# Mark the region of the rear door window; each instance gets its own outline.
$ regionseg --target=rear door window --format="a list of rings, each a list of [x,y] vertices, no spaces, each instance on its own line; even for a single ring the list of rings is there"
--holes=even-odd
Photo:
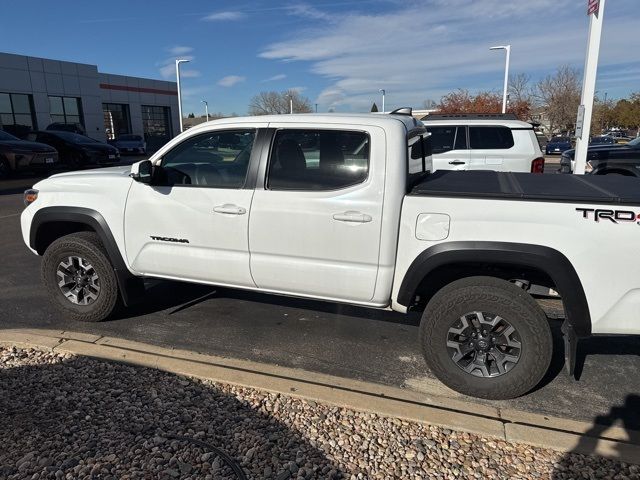
[[[370,141],[368,133],[353,131],[285,129],[277,132],[272,146],[267,177],[267,188],[271,190],[294,190],[317,191],[341,189],[364,182],[367,178],[369,169],[369,147]]]
[[[499,149],[508,149],[514,146],[514,141],[511,129],[501,126],[469,126],[470,149],[490,149],[494,150]]]

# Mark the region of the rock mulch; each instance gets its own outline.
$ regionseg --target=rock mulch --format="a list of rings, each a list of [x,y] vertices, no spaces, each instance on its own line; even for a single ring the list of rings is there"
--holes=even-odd
[[[190,437],[221,449],[236,460],[250,479],[333,479],[427,479],[488,478],[521,479],[562,479],[585,478],[640,479],[640,467],[597,457],[561,453],[397,419],[383,417],[251,389],[186,378],[164,372],[70,355],[15,348],[0,348],[0,478],[12,479],[236,479],[230,467],[215,453],[181,438]]]

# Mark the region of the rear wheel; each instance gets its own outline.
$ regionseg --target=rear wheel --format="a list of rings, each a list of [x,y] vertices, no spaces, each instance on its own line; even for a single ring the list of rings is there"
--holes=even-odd
[[[504,399],[513,398],[527,393],[541,381],[549,366],[552,353],[552,338],[546,315],[529,294],[509,282],[491,277],[471,277],[453,282],[442,289],[432,298],[424,312],[420,327],[421,346],[427,363],[436,377],[449,387],[463,394],[488,399]]]
[[[53,303],[63,315],[76,321],[97,322],[106,319],[115,309],[118,299],[118,288],[115,273],[104,248],[95,232],[79,232],[56,239],[44,253],[42,265],[42,278]]]

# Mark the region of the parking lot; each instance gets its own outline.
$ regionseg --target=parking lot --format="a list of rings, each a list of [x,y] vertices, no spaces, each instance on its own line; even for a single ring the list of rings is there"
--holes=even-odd
[[[22,190],[31,186],[35,179],[23,175],[0,184],[0,242],[3,258],[0,280],[0,325],[4,328],[40,328],[77,331],[123,338],[169,347],[289,367],[392,386],[449,397],[460,397],[432,378],[420,354],[417,339],[418,315],[405,316],[395,313],[327,303],[264,295],[228,289],[171,282],[149,282],[146,300],[137,307],[122,312],[112,320],[96,324],[73,323],[57,316],[50,308],[39,279],[40,259],[29,252],[22,242],[19,225],[19,214],[22,209]],[[557,354],[543,383],[532,393],[516,400],[498,403],[502,406],[565,418],[592,421],[599,415],[606,415],[615,407],[624,404],[626,397],[640,391],[640,379],[636,373],[640,370],[640,340],[627,337],[589,340],[580,344],[581,378],[579,382],[572,381],[563,371],[562,349],[558,321],[551,320],[554,327]],[[640,430],[640,412],[625,412],[626,427]],[[545,304],[551,316],[558,316],[558,305]]]

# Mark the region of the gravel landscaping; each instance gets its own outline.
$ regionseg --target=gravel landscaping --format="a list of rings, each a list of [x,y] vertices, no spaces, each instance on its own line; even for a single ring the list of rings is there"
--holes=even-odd
[[[137,479],[146,478],[233,479],[237,477],[223,459],[203,445],[184,440],[184,436],[217,447],[235,459],[249,479],[283,479],[334,478],[363,479],[543,478],[558,479],[589,478],[640,479],[640,467],[595,457],[561,453],[377,415],[358,412],[251,389],[186,378],[159,371],[38,350],[0,347],[0,478],[5,479]]]

